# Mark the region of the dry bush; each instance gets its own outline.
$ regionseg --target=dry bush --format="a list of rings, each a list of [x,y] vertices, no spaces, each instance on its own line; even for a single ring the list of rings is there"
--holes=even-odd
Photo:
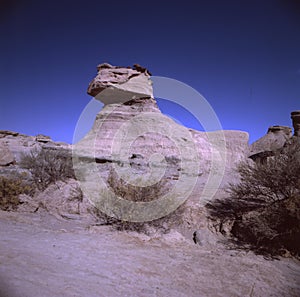
[[[33,150],[28,154],[23,154],[21,158],[20,165],[22,167],[29,170],[31,173],[33,181],[39,190],[43,190],[50,184],[60,180],[64,181],[69,178],[75,178],[72,161],[71,153],[65,151],[51,150],[40,149],[42,150]]]
[[[300,193],[300,182],[299,178],[300,174],[300,145],[298,144],[288,145],[283,151],[276,152],[273,157],[269,157],[264,163],[241,163],[237,170],[240,173],[241,179],[240,183],[235,185],[230,185],[230,193],[233,198],[240,199],[246,199],[248,205],[254,203],[262,206],[265,204],[269,205],[269,204],[280,200],[292,198]]]
[[[241,178],[239,184],[230,184],[228,189],[229,195],[227,199],[210,202],[207,206],[209,210],[211,219],[218,222],[221,232],[222,226],[231,222],[231,228],[230,233],[242,243],[249,245],[254,251],[277,255],[285,253],[287,251],[296,256],[300,256],[300,210],[300,144],[295,142],[288,145],[282,150],[277,152],[262,163],[257,163],[243,162],[237,167]]]
[[[19,196],[21,194],[26,194],[31,195],[34,191],[32,185],[29,184],[24,182],[20,177],[11,178],[1,177],[0,178],[0,209],[6,211],[15,210],[20,203]]]
[[[96,211],[98,217],[103,224],[111,225],[115,230],[122,231],[133,231],[150,235],[151,232],[166,233],[174,226],[180,224],[185,207],[185,202],[181,206],[167,216],[152,221],[144,222],[136,222],[126,221],[111,217],[99,210]],[[120,178],[116,172],[112,169],[109,174],[107,183],[113,192],[118,196],[124,199],[137,202],[148,202],[159,198],[163,195],[166,194],[172,185],[172,182],[169,182],[165,177],[157,183],[150,186],[142,187],[134,186]]]
[[[108,178],[107,182],[109,186],[117,196],[121,197],[127,200],[139,202],[147,202],[152,201],[161,197],[168,192],[171,186],[171,183],[167,181],[165,177],[158,182],[150,186],[137,186],[133,185],[128,181],[126,181],[119,177],[115,170],[111,169]],[[138,180],[135,180],[136,185]]]
[[[98,209],[94,209],[95,213],[99,220],[101,225],[111,225],[114,230],[121,231],[129,231],[141,233],[148,235],[155,233],[165,234],[169,232],[173,228],[181,224],[183,215],[186,207],[184,203],[174,211],[166,216],[162,217],[162,218],[151,221],[145,222],[134,222],[126,221],[114,218],[109,216]]]

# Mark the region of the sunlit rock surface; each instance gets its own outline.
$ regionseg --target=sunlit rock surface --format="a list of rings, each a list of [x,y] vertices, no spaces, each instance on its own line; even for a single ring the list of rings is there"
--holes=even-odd
[[[105,104],[125,102],[133,99],[146,98],[153,98],[152,83],[150,79],[150,74],[147,69],[136,64],[132,67],[125,67],[113,66],[107,63],[99,64],[97,68],[98,72],[96,76],[89,85],[87,93]]]
[[[182,202],[186,199],[202,205],[213,198],[219,190],[223,190],[228,183],[238,179],[235,169],[238,162],[246,158],[248,154],[248,133],[240,131],[228,131],[202,132],[189,129],[177,123],[161,113],[153,97],[149,70],[137,65],[132,68],[117,67],[102,63],[98,68],[98,76],[89,84],[88,93],[106,104],[96,117],[93,127],[84,138],[73,146],[73,162],[76,174],[83,187],[90,197],[95,197],[108,189],[111,196],[111,190],[118,188],[118,185],[109,183],[112,178],[122,184],[125,180],[130,188],[139,187],[159,187],[164,194],[168,193]],[[158,214],[168,206],[158,204],[154,211]],[[149,197],[143,197],[147,202]],[[103,205],[104,200],[98,204]]]
[[[286,126],[271,126],[268,130],[267,134],[256,141],[250,146],[250,156],[263,152],[270,151],[274,151],[283,147],[287,140],[291,138],[292,134],[292,130],[290,127]]]
[[[0,130],[0,176],[5,176],[11,178],[15,178],[18,173],[28,173],[29,174],[28,170],[25,170],[20,167],[20,162],[23,155],[30,154],[33,150],[37,151],[42,149],[47,150],[54,150],[58,151],[62,154],[68,153],[70,156],[72,145],[65,143],[52,141],[50,137],[43,135],[31,136],[12,131]]]

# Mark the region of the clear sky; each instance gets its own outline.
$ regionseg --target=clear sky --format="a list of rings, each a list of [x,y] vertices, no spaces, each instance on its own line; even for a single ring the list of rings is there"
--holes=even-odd
[[[86,93],[87,86],[96,73],[96,65],[103,62],[126,66],[138,63],[149,69],[153,75],[176,79],[193,87],[207,99],[217,114],[224,129],[235,129],[250,132],[250,143],[264,135],[270,125],[291,125],[290,112],[300,108],[300,1],[290,0],[188,1],[121,1],[55,0],[51,1],[23,0],[0,1],[0,34],[1,38],[0,57],[0,129],[6,129],[32,135],[40,133],[50,135],[54,140],[71,142],[77,121],[82,111],[91,98]],[[189,126],[189,118],[177,109],[160,102],[162,110]]]

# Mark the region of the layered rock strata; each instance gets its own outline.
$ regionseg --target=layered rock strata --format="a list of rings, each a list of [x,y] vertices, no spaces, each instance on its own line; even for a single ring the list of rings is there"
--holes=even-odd
[[[38,150],[42,149],[47,150],[56,150],[60,152],[60,154],[67,154],[71,155],[72,145],[60,142],[55,142],[48,136],[43,135],[31,136],[25,135],[17,132],[2,130],[0,130],[0,175],[10,176],[14,176],[16,172],[22,172],[24,171],[19,165],[21,159],[23,155],[29,154],[33,150]]]
[[[248,133],[240,131],[231,131],[201,132],[189,129],[178,124],[160,112],[154,99],[148,70],[141,67],[125,68],[115,67],[107,64],[103,64],[98,67],[98,74],[89,86],[88,93],[106,104],[98,114],[91,130],[85,137],[74,146],[74,165],[84,188],[93,193],[99,192],[99,179],[101,179],[104,187],[113,188],[109,181],[111,176],[118,177],[121,185],[125,180],[130,187],[138,187],[143,188],[157,185],[164,187],[167,192],[180,184],[181,198],[191,195],[194,202],[202,202],[212,198],[218,189],[224,187],[227,182],[237,178],[234,168],[238,162],[246,157],[248,153]],[[130,84],[130,80],[139,79],[139,83]]]
[[[277,126],[272,126],[268,128],[267,134],[256,141],[250,146],[250,150],[249,155],[252,156],[265,152],[270,152],[275,151],[282,148],[288,139],[289,140],[292,136],[292,131],[290,127],[286,126],[282,126],[276,125]]]
[[[19,163],[22,153],[29,153],[32,149],[55,150],[68,153],[73,150],[74,168],[86,201],[89,194],[106,195],[101,192],[104,188],[128,201],[157,202],[157,206],[153,211],[157,212],[158,217],[165,214],[163,210],[171,205],[175,202],[181,204],[187,197],[191,209],[198,204],[202,205],[216,194],[220,197],[220,193],[227,183],[235,181],[238,177],[235,168],[238,162],[246,158],[248,154],[248,133],[240,131],[228,131],[202,132],[189,129],[180,125],[161,113],[153,96],[149,70],[137,65],[125,68],[103,64],[98,67],[98,74],[89,87],[88,92],[97,99],[105,103],[103,109],[97,114],[93,127],[82,140],[73,146],[54,142],[48,137],[43,135],[31,136],[22,135],[16,132],[0,131],[0,145],[2,152],[0,160],[0,173],[5,175],[16,170],[20,170]],[[162,196],[167,197],[167,207],[160,200]],[[50,200],[46,198],[45,203]]]
[[[88,86],[87,93],[105,104],[110,104],[124,102],[134,99],[149,98],[153,97],[152,84],[149,71],[136,63],[133,67],[123,67],[113,66],[107,63],[104,63],[97,66],[98,73]]]
[[[256,141],[250,146],[249,157],[255,161],[260,163],[265,162],[268,158],[272,156],[276,153],[281,153],[284,148],[296,142],[299,142],[300,132],[300,111],[292,111],[291,114],[292,123],[294,130],[294,134],[292,134],[292,129],[287,126],[280,126],[278,125],[269,127],[267,134]]]

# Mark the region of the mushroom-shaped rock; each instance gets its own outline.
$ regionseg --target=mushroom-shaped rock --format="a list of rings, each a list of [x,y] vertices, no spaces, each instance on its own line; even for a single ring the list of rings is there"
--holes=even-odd
[[[291,134],[292,132],[290,127],[286,126],[281,126],[275,125],[277,126],[273,126],[269,127],[267,134],[259,139],[251,145],[250,150],[250,156],[256,155],[256,154],[264,152],[269,151],[269,152],[274,151],[283,147],[287,140],[291,138]]]
[[[294,132],[294,136],[296,136],[300,137],[300,110],[296,111],[291,112],[291,116],[293,123]]]
[[[37,134],[39,135],[36,135],[35,139],[37,142],[48,143],[46,142],[51,142],[52,140],[50,137],[42,134]]]
[[[153,93],[152,84],[149,71],[145,68],[137,64],[132,67],[125,67],[113,66],[107,63],[104,63],[97,66],[98,73],[89,85],[87,93],[105,104],[122,103],[135,99],[148,98],[153,98]]]

